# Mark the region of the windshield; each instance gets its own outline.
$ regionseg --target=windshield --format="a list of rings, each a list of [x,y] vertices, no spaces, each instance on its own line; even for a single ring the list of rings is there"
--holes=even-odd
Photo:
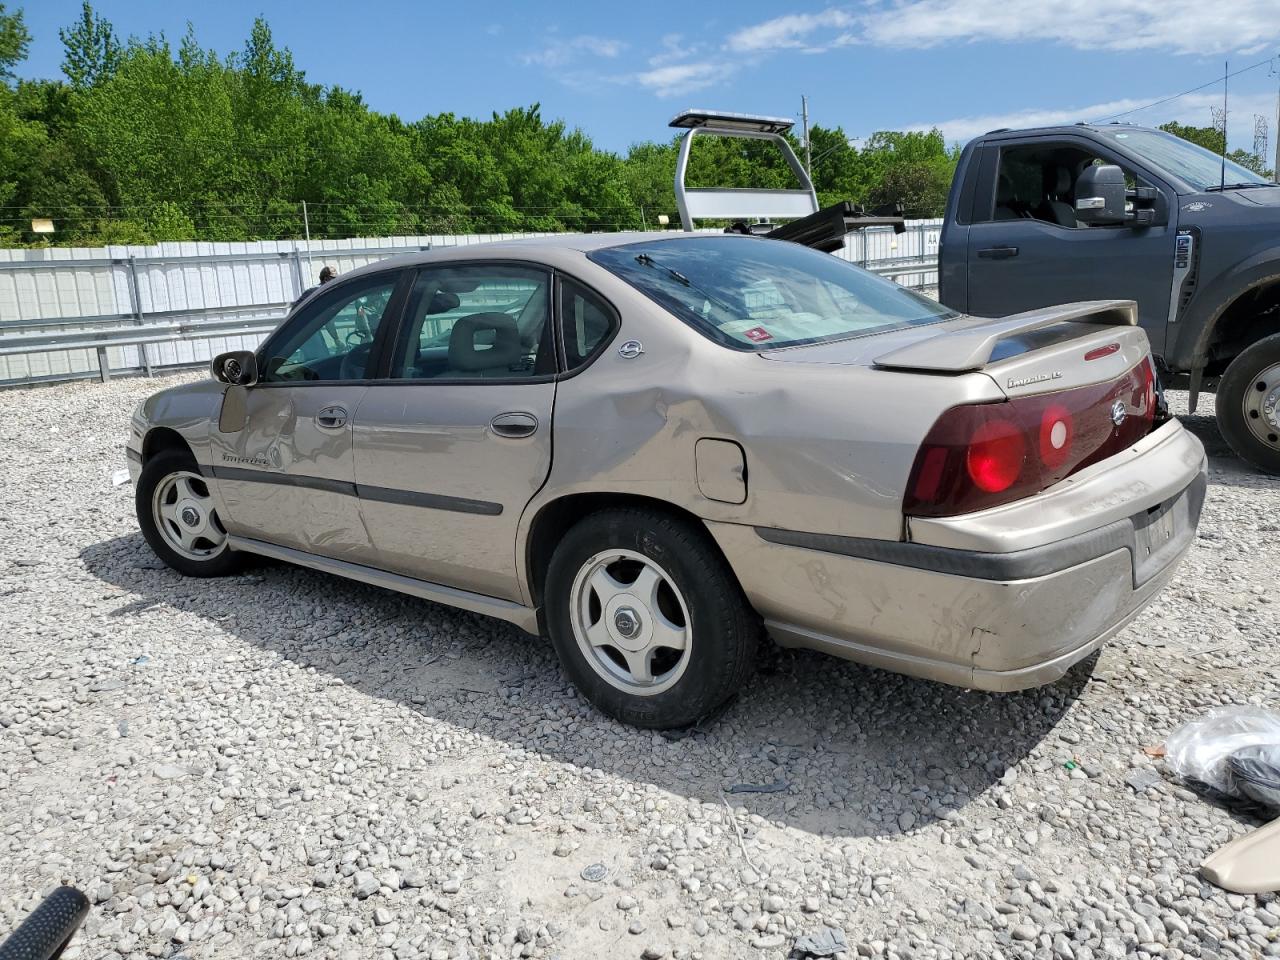
[[[934,322],[957,316],[945,307],[833,256],[788,241],[722,235],[650,241],[593,251],[589,258],[614,273],[709,338],[734,349],[757,350],[846,338]]]
[[[1225,181],[1222,157],[1202,147],[1163,131],[1128,127],[1113,129],[1102,128],[1099,132],[1141,157],[1148,159],[1154,166],[1166,170],[1199,190],[1217,188],[1220,184],[1269,186],[1269,181],[1229,159],[1225,161]]]

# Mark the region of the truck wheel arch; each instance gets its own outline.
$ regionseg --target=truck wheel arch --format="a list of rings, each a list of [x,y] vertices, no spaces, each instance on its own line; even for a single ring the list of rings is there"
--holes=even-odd
[[[1202,377],[1211,359],[1211,348],[1227,339],[1242,338],[1241,348],[1267,334],[1280,331],[1280,313],[1274,324],[1260,323],[1256,331],[1244,332],[1256,319],[1259,311],[1280,303],[1280,247],[1258,254],[1240,263],[1227,274],[1196,293],[1185,315],[1178,319],[1174,333],[1177,338],[1166,352],[1168,364],[1172,369],[1191,372],[1192,410]]]

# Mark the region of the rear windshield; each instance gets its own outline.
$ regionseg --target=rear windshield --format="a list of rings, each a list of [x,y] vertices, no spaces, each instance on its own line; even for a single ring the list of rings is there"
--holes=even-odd
[[[656,240],[597,250],[589,254],[590,259],[622,278],[710,339],[734,349],[760,350],[854,337],[940,321],[957,315],[943,306],[830,255],[788,241],[725,235]]]

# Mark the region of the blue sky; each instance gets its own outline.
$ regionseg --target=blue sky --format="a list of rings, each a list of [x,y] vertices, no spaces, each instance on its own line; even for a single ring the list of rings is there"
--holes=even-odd
[[[798,117],[801,93],[809,95],[811,120],[861,137],[877,130],[940,126],[952,141],[996,127],[1104,119],[1215,79],[1228,59],[1234,72],[1280,52],[1280,0],[1226,0],[1180,5],[1161,0],[1077,0],[1069,5],[1033,0],[864,0],[853,4],[667,2],[585,3],[562,0],[510,3],[379,0],[329,2],[99,0],[94,6],[124,35],[163,32],[176,43],[191,21],[201,44],[225,53],[242,45],[255,15],[262,13],[311,81],[359,89],[372,107],[410,119],[445,111],[477,117],[538,101],[545,114],[583,129],[600,147],[622,151],[633,141],[666,137],[669,118],[688,105]],[[9,7],[22,6],[35,39],[22,76],[57,76],[62,54],[56,31],[79,16],[79,0],[8,0]],[[1252,147],[1255,112],[1266,116],[1274,139],[1278,78],[1266,64],[1231,80],[1229,117],[1232,147]],[[1206,126],[1223,93],[1220,84],[1125,118],[1154,125],[1172,119]]]

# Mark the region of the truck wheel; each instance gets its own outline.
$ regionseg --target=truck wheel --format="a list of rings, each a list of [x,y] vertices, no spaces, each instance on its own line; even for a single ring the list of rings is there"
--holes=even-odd
[[[1280,475],[1280,334],[1273,334],[1251,345],[1233,360],[1219,384],[1216,400],[1216,415],[1221,433],[1237,455],[1265,472]]]
[[[609,716],[635,726],[664,729],[687,726],[713,714],[746,684],[754,665],[762,628],[728,565],[705,531],[673,515],[632,509],[613,509],[591,514],[574,526],[557,547],[548,570],[545,593],[548,629],[566,674],[590,701]]]
[[[196,461],[187,451],[165,450],[150,458],[144,466],[136,489],[135,504],[139,525],[145,538],[159,558],[172,568],[187,576],[212,577],[228,575],[240,571],[245,556],[229,549],[227,533],[217,512],[205,479],[201,475]]]

